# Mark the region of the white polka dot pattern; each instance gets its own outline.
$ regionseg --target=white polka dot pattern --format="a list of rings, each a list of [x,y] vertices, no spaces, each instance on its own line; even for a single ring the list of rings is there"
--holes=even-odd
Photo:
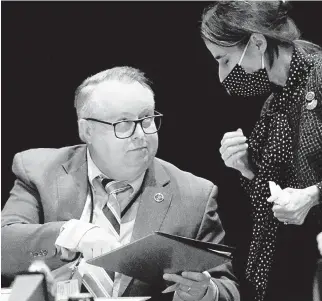
[[[247,73],[241,65],[237,64],[227,76],[221,84],[226,88],[230,95],[235,96],[235,95],[240,96],[255,96],[262,95],[270,91],[271,87],[266,69],[264,68],[252,73]]]
[[[272,210],[272,204],[268,203],[267,199],[270,195],[268,181],[274,181],[283,187],[303,188],[317,184],[321,190],[322,180],[322,74],[322,55],[305,55],[295,48],[292,56],[289,77],[282,91],[275,94],[264,106],[260,119],[256,124],[249,139],[249,151],[251,160],[256,171],[256,177],[251,181],[242,178],[242,184],[249,195],[252,208],[253,230],[246,271],[246,277],[254,285],[256,292],[255,301],[264,301],[269,277],[269,273],[274,263],[275,248],[277,231],[278,227],[286,227],[274,217]],[[315,92],[318,102],[317,107],[313,110],[307,109],[307,102],[305,95],[309,89]],[[317,77],[311,72],[316,66],[320,67]],[[310,77],[314,77],[314,85],[308,86]]]

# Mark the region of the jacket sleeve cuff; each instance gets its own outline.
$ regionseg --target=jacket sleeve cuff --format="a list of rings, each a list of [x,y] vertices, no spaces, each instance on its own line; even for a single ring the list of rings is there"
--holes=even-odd
[[[250,195],[253,188],[255,182],[256,176],[251,180],[244,177],[245,176],[240,175],[240,179],[241,185],[245,192],[249,195]]]

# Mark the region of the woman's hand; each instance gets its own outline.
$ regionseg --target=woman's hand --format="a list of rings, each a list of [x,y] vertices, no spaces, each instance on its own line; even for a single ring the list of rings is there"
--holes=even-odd
[[[320,253],[322,257],[322,232],[317,235],[318,248],[320,252]]]
[[[182,300],[189,301],[198,301],[202,299],[206,294],[210,285],[211,277],[208,272],[198,273],[200,272],[182,272],[181,276],[174,274],[164,274],[163,278],[168,281],[175,282],[177,284],[176,289],[177,294]]]
[[[280,221],[289,224],[302,225],[310,209],[314,206],[318,204],[319,190],[316,186],[313,186],[303,189],[286,188],[277,194],[268,198],[267,201],[274,203],[273,208],[274,216]]]
[[[224,161],[226,166],[233,168],[239,171],[242,175],[250,180],[254,178],[254,174],[250,168],[248,160],[248,145],[246,142],[247,138],[244,135],[241,129],[236,130],[238,131],[231,132],[227,132],[223,137],[221,143],[220,151],[222,158]]]

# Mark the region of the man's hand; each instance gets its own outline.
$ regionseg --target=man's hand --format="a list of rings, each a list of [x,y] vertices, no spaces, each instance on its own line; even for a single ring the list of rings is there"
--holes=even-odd
[[[100,255],[108,252],[122,245],[117,241],[115,237],[110,234],[102,228],[98,227],[94,227],[86,232],[81,239],[78,244],[76,250],[82,253],[86,261],[87,260],[96,257]]]
[[[195,272],[182,272],[181,276],[174,274],[164,274],[163,278],[168,281],[172,281],[178,284],[177,285],[176,291],[178,295],[182,300],[189,301],[199,301],[205,296],[210,285],[211,277],[208,272],[201,273]]]
[[[254,178],[254,173],[251,171],[248,160],[248,145],[246,142],[247,138],[244,135],[241,129],[238,129],[237,131],[225,133],[223,137],[221,143],[220,151],[222,158],[224,161],[226,166],[233,168],[239,171],[242,175],[250,180]]]
[[[317,186],[313,186],[303,189],[286,188],[277,194],[268,198],[267,201],[274,203],[273,208],[274,216],[280,221],[289,224],[302,225],[310,209],[314,206],[318,204],[318,198],[319,192]]]

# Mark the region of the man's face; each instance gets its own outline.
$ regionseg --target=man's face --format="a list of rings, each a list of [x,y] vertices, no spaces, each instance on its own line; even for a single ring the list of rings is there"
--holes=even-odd
[[[92,121],[86,121],[91,123],[91,129],[90,140],[88,144],[91,155],[98,168],[108,176],[116,180],[133,180],[140,176],[149,166],[157,151],[158,145],[158,134],[145,134],[138,122],[134,133],[130,138],[120,139],[115,136],[113,126],[99,123]],[[91,100],[97,108],[94,118],[112,123],[117,121],[139,119],[148,116],[154,115],[154,100],[152,92],[138,83],[123,83],[116,81],[108,81],[97,85],[91,95]]]

